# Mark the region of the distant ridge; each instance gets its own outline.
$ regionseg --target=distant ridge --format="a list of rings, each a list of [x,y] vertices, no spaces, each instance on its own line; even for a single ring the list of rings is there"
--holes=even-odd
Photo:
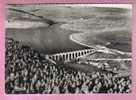
[[[44,20],[47,24],[52,25],[58,23],[56,22],[55,22],[42,16],[37,15],[33,13],[27,11],[14,8],[8,8],[9,10],[18,12],[23,13],[30,15],[31,15],[38,18],[43,19],[43,22]]]

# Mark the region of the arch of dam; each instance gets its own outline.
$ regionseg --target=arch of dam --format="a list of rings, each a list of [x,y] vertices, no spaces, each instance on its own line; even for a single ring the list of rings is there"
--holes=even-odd
[[[48,58],[54,61],[63,61],[68,62],[74,59],[77,59],[86,55],[94,53],[96,50],[94,49],[83,49],[85,50],[80,50],[68,52],[59,53],[48,55],[46,55],[46,58]]]

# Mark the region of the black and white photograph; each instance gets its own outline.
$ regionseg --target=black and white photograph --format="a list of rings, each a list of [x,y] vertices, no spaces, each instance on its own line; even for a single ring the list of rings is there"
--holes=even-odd
[[[31,4],[23,5],[8,5],[6,9],[6,19],[5,24],[6,28],[5,41],[5,93],[8,94],[90,94],[103,93],[107,94],[112,93],[131,93],[132,91],[132,51],[132,4]]]

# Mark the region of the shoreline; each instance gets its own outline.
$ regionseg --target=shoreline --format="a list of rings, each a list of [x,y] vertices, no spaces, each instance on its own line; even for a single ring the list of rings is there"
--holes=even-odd
[[[93,46],[91,46],[80,42],[73,38],[73,36],[74,32],[73,34],[69,35],[69,39],[74,42],[81,45],[91,48],[96,48]],[[76,33],[75,32],[75,34],[76,34]]]
[[[120,54],[125,54],[130,55],[133,53],[131,52],[126,52],[115,49],[109,48],[105,46],[99,45],[94,46],[88,45],[84,43],[79,42],[78,40],[74,39],[73,34],[80,34],[81,32],[84,33],[84,31],[80,31],[79,29],[79,31],[75,29],[69,29],[71,30],[79,32],[77,33],[73,33],[69,35],[69,39],[74,42],[83,46],[84,46],[98,50],[96,49],[103,49],[103,46],[104,48],[109,50]],[[59,26],[63,29],[70,30],[64,26],[66,24],[63,24]],[[103,50],[103,51],[104,51],[105,50]]]
[[[127,54],[127,55],[131,55],[132,54],[132,52],[124,52],[124,51],[121,51],[116,49],[108,48],[104,46],[98,45],[98,46],[96,45],[96,46],[91,46],[80,42],[73,38],[73,35],[72,34],[69,36],[69,39],[74,42],[79,44],[85,46],[89,47],[89,48],[92,48],[97,50],[97,49],[101,49],[101,47],[103,47],[114,52],[113,52],[120,53],[120,54]],[[103,49],[103,48],[102,48]],[[104,50],[103,51],[104,51]]]

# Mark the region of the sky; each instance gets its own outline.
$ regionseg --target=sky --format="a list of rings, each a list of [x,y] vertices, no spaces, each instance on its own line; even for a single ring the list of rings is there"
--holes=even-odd
[[[64,4],[59,6],[89,6],[102,7],[110,7],[121,8],[132,9],[132,5],[130,4]]]
[[[130,4],[92,4],[92,6],[103,7],[109,7],[122,8],[132,9],[132,5]]]

